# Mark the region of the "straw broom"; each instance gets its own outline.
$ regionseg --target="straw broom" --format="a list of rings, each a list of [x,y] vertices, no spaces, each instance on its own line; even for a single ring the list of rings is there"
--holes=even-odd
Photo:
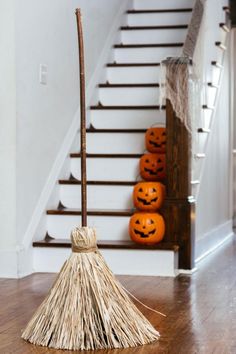
[[[159,334],[131,301],[124,288],[115,278],[98,249],[96,243],[96,230],[87,226],[86,179],[86,132],[85,99],[84,56],[81,17],[80,9],[76,9],[76,13],[78,32],[80,75],[81,130],[81,162],[82,178],[81,182],[82,190],[82,227],[77,227],[71,232],[72,254],[64,264],[57,278],[48,295],[38,309],[22,334],[22,338],[34,344],[58,349],[79,350],[86,350],[133,347],[153,342],[159,338]]]

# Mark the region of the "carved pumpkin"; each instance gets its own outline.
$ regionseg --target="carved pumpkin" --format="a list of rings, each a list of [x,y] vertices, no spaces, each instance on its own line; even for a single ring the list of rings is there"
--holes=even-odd
[[[147,180],[148,181],[153,181],[162,180],[166,178],[166,158],[165,154],[157,154],[152,153],[148,154],[145,154],[141,157],[140,162],[140,173],[143,179]]]
[[[161,206],[163,202],[165,195],[165,187],[162,183],[158,182],[139,182],[139,183],[135,185],[133,192],[133,201],[136,208],[143,211],[154,211],[158,210]]]
[[[165,231],[165,225],[163,217],[157,213],[150,213],[140,212],[136,213],[131,217],[129,225],[129,230],[130,236],[133,241],[138,243],[143,244],[151,245],[159,242],[163,239]]]
[[[165,153],[166,151],[166,128],[154,127],[153,128],[149,128],[146,132],[145,136],[146,148],[149,152],[156,153]]]

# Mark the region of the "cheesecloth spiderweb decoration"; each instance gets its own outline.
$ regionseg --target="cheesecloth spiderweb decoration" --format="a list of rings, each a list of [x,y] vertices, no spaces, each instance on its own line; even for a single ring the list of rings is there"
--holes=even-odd
[[[164,105],[167,98],[171,103],[174,111],[176,115],[183,123],[190,134],[193,135],[196,127],[196,121],[201,117],[201,96],[203,93],[203,71],[202,58],[203,44],[200,37],[201,25],[204,20],[204,8],[205,0],[196,0],[193,10],[192,15],[182,53],[180,57],[169,57],[161,62],[160,105]],[[194,146],[192,146],[192,150],[194,150]]]

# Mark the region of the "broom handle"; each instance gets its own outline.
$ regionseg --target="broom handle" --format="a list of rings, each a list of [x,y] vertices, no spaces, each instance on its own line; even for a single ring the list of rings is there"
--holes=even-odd
[[[86,117],[85,94],[85,81],[84,58],[84,53],[83,36],[81,16],[81,12],[80,9],[76,9],[77,28],[78,36],[79,61],[80,73],[80,122],[81,126],[80,129],[81,147],[80,151],[81,159],[81,192],[82,226],[87,226],[87,191],[86,168]]]

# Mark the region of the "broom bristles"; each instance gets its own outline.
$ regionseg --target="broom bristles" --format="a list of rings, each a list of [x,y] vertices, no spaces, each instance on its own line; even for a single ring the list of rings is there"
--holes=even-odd
[[[22,334],[22,338],[34,344],[60,349],[81,350],[134,347],[152,342],[159,338],[159,334],[136,307],[131,300],[108,267],[102,255],[96,247],[96,233],[93,228],[85,227],[78,228],[72,231],[71,237],[72,241],[72,254],[64,264],[55,282],[48,295],[38,309]]]

